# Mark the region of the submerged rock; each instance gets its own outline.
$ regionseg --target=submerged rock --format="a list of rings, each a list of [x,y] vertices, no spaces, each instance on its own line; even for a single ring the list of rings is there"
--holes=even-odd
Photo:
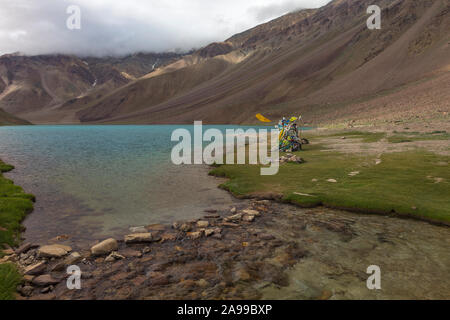
[[[111,252],[109,256],[103,261],[108,262],[112,262],[116,260],[117,260],[125,259],[125,257],[116,252],[112,251],[114,252]]]
[[[118,244],[116,240],[112,238],[109,238],[95,245],[91,248],[91,253],[94,255],[103,255],[108,254],[118,248]]]
[[[129,230],[131,233],[145,233],[149,231],[143,226],[139,226],[137,227],[130,227]]]
[[[153,240],[152,234],[148,232],[146,233],[137,233],[126,235],[124,238],[125,243],[131,243],[148,242],[152,242]]]

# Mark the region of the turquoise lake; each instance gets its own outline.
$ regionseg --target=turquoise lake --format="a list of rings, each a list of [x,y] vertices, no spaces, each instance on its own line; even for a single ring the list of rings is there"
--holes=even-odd
[[[174,129],[182,127],[192,130],[192,126],[158,125],[144,125],[52,126],[40,125],[38,126],[22,126],[0,127],[0,158],[17,169],[5,175],[37,198],[35,209],[23,222],[26,228],[25,237],[28,241],[44,242],[57,236],[67,234],[72,239],[90,241],[103,237],[123,234],[129,227],[158,223],[164,223],[201,217],[205,209],[216,208],[228,208],[231,203],[239,201],[217,187],[222,180],[206,175],[209,169],[206,165],[172,165],[170,158],[171,149],[176,143],[169,140]],[[214,126],[222,130],[237,126]]]

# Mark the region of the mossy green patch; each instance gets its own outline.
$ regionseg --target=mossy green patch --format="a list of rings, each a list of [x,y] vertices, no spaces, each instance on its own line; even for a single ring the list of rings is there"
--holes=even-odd
[[[15,167],[5,164],[0,159],[0,258],[4,256],[2,250],[6,245],[13,246],[18,244],[20,237],[20,232],[22,229],[21,222],[24,218],[26,214],[32,211],[33,207],[34,196],[30,194],[26,194],[19,186],[14,185],[12,181],[4,177],[2,173],[12,170]],[[0,264],[0,300],[5,300],[14,299],[14,293],[18,284],[21,280],[21,276],[14,265],[10,263]]]
[[[335,133],[320,135],[316,136],[319,138],[334,137],[343,137],[357,139],[362,139],[362,142],[368,143],[373,142],[377,142],[384,138],[387,134],[383,132],[374,132],[354,131],[343,131]]]
[[[15,299],[14,293],[16,292],[16,287],[21,281],[21,276],[17,269],[15,265],[11,263],[6,263],[4,264],[0,264],[0,300],[11,300]]]
[[[273,176],[261,176],[259,166],[245,165],[224,165],[212,170],[211,174],[230,178],[221,186],[238,196],[246,196],[252,193],[276,192],[284,195],[283,200],[308,207],[322,204],[326,206],[366,212],[387,214],[394,213],[441,221],[450,222],[450,202],[448,198],[450,191],[450,182],[449,157],[439,155],[422,150],[384,154],[381,158],[381,163],[377,164],[376,156],[367,154],[345,154],[327,150],[323,145],[304,145],[304,151],[296,153],[307,161],[302,164],[284,164],[280,166],[279,173]]]
[[[0,256],[1,254],[1,250],[4,246],[6,244],[13,246],[18,244],[19,235],[21,230],[21,222],[27,213],[32,212],[34,197],[33,195],[24,193],[21,187],[14,185],[12,181],[5,178],[0,172]],[[0,160],[0,171],[5,172],[10,170],[14,167],[5,164]]]
[[[432,132],[426,133],[412,132],[408,132],[396,133],[388,138],[388,142],[393,143],[401,143],[419,141],[442,140],[449,140],[450,138],[450,134],[445,131],[434,131]]]

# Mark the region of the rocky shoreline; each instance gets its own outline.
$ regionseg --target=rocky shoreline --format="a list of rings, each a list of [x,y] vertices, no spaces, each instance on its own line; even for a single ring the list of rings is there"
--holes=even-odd
[[[131,233],[118,240],[112,238],[104,240],[94,245],[88,250],[75,253],[69,245],[59,244],[51,244],[40,246],[29,243],[25,243],[2,260],[15,262],[24,275],[24,283],[18,287],[19,298],[26,299],[130,299],[153,298],[157,299],[188,298],[192,299],[243,298],[260,298],[255,290],[245,290],[241,293],[236,292],[235,283],[250,281],[257,270],[248,270],[245,266],[246,262],[268,259],[274,258],[274,253],[279,250],[283,251],[282,258],[287,261],[280,266],[271,265],[268,270],[262,270],[272,283],[284,284],[286,280],[283,276],[283,271],[308,253],[295,243],[284,243],[258,227],[264,221],[274,214],[269,200],[250,201],[246,206],[239,208],[233,207],[227,212],[207,211],[203,219],[181,222],[175,222],[172,226],[154,225],[130,228]],[[66,267],[76,264],[81,268],[81,290],[69,290],[66,285],[67,274]],[[227,269],[227,265],[232,265],[236,260],[240,260],[241,267],[236,270]]]
[[[450,262],[446,242],[450,237],[450,229],[416,221],[373,215],[356,214],[322,208],[304,209],[267,200],[245,200],[240,205],[224,210],[208,210],[201,219],[176,222],[171,226],[159,224],[130,228],[130,232],[121,239],[107,239],[77,252],[67,245],[68,240],[63,236],[55,243],[41,246],[25,243],[4,259],[15,262],[24,274],[24,281],[18,288],[18,299],[286,299],[364,299],[407,298],[418,299],[429,298],[448,299],[449,280],[446,267]],[[384,291],[370,291],[365,286],[367,265],[378,264],[383,269]],[[77,265],[81,270],[81,290],[69,290],[66,285],[68,265]]]

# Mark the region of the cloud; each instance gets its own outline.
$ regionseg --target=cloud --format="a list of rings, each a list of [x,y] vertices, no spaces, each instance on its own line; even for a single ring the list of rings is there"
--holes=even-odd
[[[178,49],[185,50],[202,46],[214,41],[221,41],[239,32],[298,8],[319,7],[330,0],[169,0],[128,0],[124,1],[110,0],[2,0],[2,8],[0,12],[0,54],[15,52],[30,54],[65,53],[83,55],[121,55],[139,51],[153,51],[158,52]],[[81,29],[69,30],[65,24],[70,15],[66,11],[70,5],[78,5],[81,11]]]

